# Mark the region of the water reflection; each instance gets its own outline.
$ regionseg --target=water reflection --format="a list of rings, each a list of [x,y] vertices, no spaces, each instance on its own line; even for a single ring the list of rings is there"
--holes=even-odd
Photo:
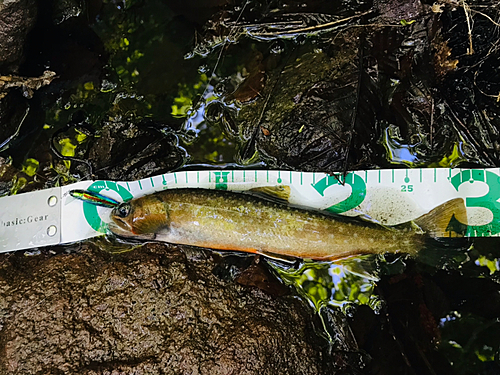
[[[296,288],[299,294],[303,296],[318,313],[325,305],[339,308],[350,317],[357,305],[369,305],[377,314],[381,309],[381,301],[374,292],[375,285],[379,278],[379,270],[376,265],[378,261],[384,261],[383,257],[370,256],[366,257],[361,256],[336,262],[321,262],[303,261],[298,268],[290,267],[278,262],[270,262],[271,265],[285,283]]]
[[[404,330],[395,336],[396,340],[402,340],[400,345],[405,345],[405,337],[415,335],[420,329],[418,346],[434,345],[448,358],[456,374],[483,374],[486,368],[497,368],[500,350],[498,339],[500,332],[500,298],[497,287],[500,282],[499,240],[495,238],[474,240],[471,244],[467,240],[455,241],[443,239],[437,241],[431,240],[415,260],[405,256],[361,256],[335,262],[316,262],[306,261],[294,266],[275,261],[268,261],[284,283],[293,287],[318,312],[328,338],[335,339],[328,335],[328,324],[322,317],[326,307],[338,308],[347,316],[358,320],[360,306],[367,306],[377,314],[383,312],[384,319],[390,317],[395,330]],[[410,325],[399,326],[400,319],[415,319]]]

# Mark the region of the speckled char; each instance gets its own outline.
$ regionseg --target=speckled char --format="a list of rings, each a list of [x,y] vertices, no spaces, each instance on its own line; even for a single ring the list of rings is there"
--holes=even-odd
[[[224,250],[231,250],[323,260],[337,259],[352,255],[367,253],[402,252],[414,254],[421,248],[424,237],[419,229],[398,230],[356,220],[286,206],[244,194],[231,192],[196,189],[176,189],[162,192],[134,200],[114,210],[112,216],[114,223],[109,228],[118,235],[141,238],[154,238],[160,241]]]

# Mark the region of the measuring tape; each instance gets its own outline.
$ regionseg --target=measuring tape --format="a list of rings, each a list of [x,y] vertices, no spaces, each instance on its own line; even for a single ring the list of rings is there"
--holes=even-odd
[[[188,171],[165,174],[132,182],[84,181],[60,187],[0,198],[0,252],[11,251],[80,241],[106,233],[110,209],[93,205],[70,196],[69,191],[78,189],[92,191],[120,201],[125,201],[141,196],[172,188],[199,188],[241,191],[263,186],[289,185],[291,189],[290,204],[325,210],[339,214],[351,216],[364,215],[384,225],[394,225],[413,220],[450,199],[462,197],[465,201],[469,223],[465,235],[471,237],[500,236],[500,169],[430,169],[395,169],[356,171],[346,175],[284,171],[248,170]]]

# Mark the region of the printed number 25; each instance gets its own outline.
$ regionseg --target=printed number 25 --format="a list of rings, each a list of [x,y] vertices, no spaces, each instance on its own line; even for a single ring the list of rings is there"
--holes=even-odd
[[[413,192],[413,185],[401,185],[401,191],[404,192]]]

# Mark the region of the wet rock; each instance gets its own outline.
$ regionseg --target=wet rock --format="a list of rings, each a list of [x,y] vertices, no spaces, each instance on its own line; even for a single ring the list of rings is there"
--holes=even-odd
[[[274,69],[268,66],[266,86],[259,93],[259,100],[243,105],[234,120],[242,138],[248,140],[240,155],[243,160],[251,158],[256,149],[262,158],[270,166],[283,169],[332,172],[343,170],[351,146],[350,140],[358,129],[373,135],[375,117],[369,113],[356,119],[354,115],[359,99],[357,88],[360,77],[358,71],[359,31],[338,34],[335,39],[319,38],[314,45],[294,46],[290,45]],[[362,102],[365,108],[370,109],[369,103]],[[270,55],[265,61],[272,60]],[[358,123],[353,127],[353,121]]]
[[[448,60],[452,61],[457,60],[457,67],[454,71],[447,73],[438,87],[442,100],[434,106],[440,109],[440,118],[433,119],[452,124],[463,140],[463,148],[461,152],[468,162],[486,166],[498,166],[500,162],[500,107],[498,103],[498,94],[500,90],[500,79],[498,63],[500,52],[494,47],[498,42],[496,25],[491,20],[498,13],[492,8],[484,7],[484,15],[474,18],[474,27],[469,40],[466,15],[463,9],[457,10],[453,7],[444,7],[440,16],[442,37],[450,51]]]
[[[228,3],[228,0],[206,0],[202,1],[196,0],[172,0],[168,2],[168,6],[177,13],[181,14],[194,22],[199,22],[197,23],[203,24],[210,16],[213,12],[213,8],[219,7],[224,4]]]
[[[258,147],[263,154],[274,159],[272,163],[281,168],[310,171],[319,170],[330,172],[342,170],[349,148],[350,130],[348,117],[344,123],[341,117],[345,117],[336,102],[323,98],[324,91],[314,94],[314,85],[280,124],[272,121],[263,121],[258,136]],[[353,89],[348,87],[347,97],[354,93]],[[332,93],[346,90],[336,90],[338,87],[332,87]],[[323,86],[320,82],[317,86]]]
[[[124,123],[113,122],[104,124],[99,136],[93,143],[89,153],[89,159],[95,167],[95,172],[98,178],[117,180],[135,180],[168,172],[177,167],[184,161],[185,151],[177,146],[177,138],[172,134],[164,134],[153,128],[140,126],[130,123]]]
[[[84,10],[83,3],[76,0],[55,0],[53,3],[53,20],[55,24],[59,24],[69,19],[74,17],[78,17],[82,12]]]
[[[223,281],[212,273],[213,263],[201,250],[189,259],[174,247],[158,244],[148,244],[129,253],[113,255],[97,250],[89,245],[82,245],[77,253],[52,255],[48,253],[29,258],[20,253],[4,254],[0,259],[0,372],[12,374],[134,374],[333,374],[340,367],[328,364],[320,349],[321,343],[313,331],[311,313],[299,300],[290,297],[274,298],[255,288],[244,287],[232,282]]]
[[[220,66],[222,81],[235,82],[244,77],[235,91],[217,93],[228,109],[224,111],[218,110],[218,116],[208,116],[207,121],[217,123],[226,130],[231,123],[231,131],[226,133],[230,136],[236,136],[243,145],[236,160],[245,163],[254,161],[257,154],[269,167],[307,171],[321,171],[330,173],[342,170],[347,164],[351,169],[369,165],[370,153],[381,153],[374,144],[380,135],[377,111],[381,108],[376,62],[370,55],[370,43],[365,32],[359,29],[327,30],[314,35],[308,34],[304,30],[315,32],[328,25],[345,22],[362,22],[362,12],[344,14],[337,8],[337,14],[324,13],[304,15],[293,20],[293,25],[286,24],[287,29],[280,29],[282,24],[279,11],[271,17],[253,20],[252,26],[245,30],[246,40],[239,33],[237,27],[229,39],[241,38],[236,46],[227,46],[227,56],[238,56],[238,61],[247,68],[227,77],[228,67]],[[243,53],[244,47],[248,50],[258,50],[252,54],[262,57],[258,59],[258,69],[247,69],[254,58]],[[239,25],[244,29],[246,23],[224,20],[214,20],[211,25]],[[264,43],[250,40],[260,38],[268,39]],[[197,45],[208,48],[210,43]],[[212,34],[218,30],[211,27]],[[287,40],[293,35],[293,41]],[[231,110],[236,106],[238,111]]]
[[[226,104],[226,110],[217,110],[219,126],[243,144],[236,160],[243,163],[256,161],[257,156],[271,168],[332,172],[347,169],[388,167],[394,164],[448,167],[476,164],[493,166],[498,164],[499,154],[498,96],[497,41],[493,21],[497,11],[485,8],[485,14],[477,14],[471,36],[467,26],[471,16],[464,5],[430,6],[419,1],[375,0],[370,13],[359,5],[355,14],[330,9],[321,14],[310,14],[304,24],[297,20],[282,27],[279,9],[271,13],[246,11],[235,19],[236,12],[221,13],[206,24],[207,38],[195,47],[194,52],[204,56],[223,39],[229,41],[223,55],[241,63],[234,69],[220,62],[218,72],[221,82],[244,78],[235,92],[216,93],[220,102]],[[240,69],[251,60],[241,53],[242,49],[260,51],[262,56],[257,74],[248,69]],[[335,23],[332,17],[337,17],[338,24],[353,22],[372,26],[361,29],[340,26],[335,30],[314,33],[324,25]],[[209,111],[207,121],[212,125],[212,115]],[[380,27],[389,23],[394,27]],[[304,9],[312,5],[307,1]]]
[[[4,98],[10,90],[8,89],[17,88],[21,88],[24,96],[29,99],[33,97],[34,91],[39,89],[44,86],[49,85],[56,76],[55,72],[50,71],[46,71],[39,77],[21,77],[12,75],[4,76],[0,76],[0,99]]]
[[[12,165],[11,161],[4,158],[0,157],[0,196],[7,195],[11,189],[13,184],[12,182],[17,172],[17,171]]]
[[[19,65],[23,61],[24,45],[28,34],[33,27],[36,19],[37,11],[37,2],[34,0],[5,0],[0,3],[0,68],[4,74],[17,72]]]
[[[19,132],[19,128],[28,107],[21,97],[20,93],[16,92],[0,100],[0,152],[9,148],[11,143],[16,137]],[[0,91],[0,96],[1,95],[1,88]]]
[[[419,16],[423,13],[424,9],[422,4],[420,0],[374,0],[374,6],[380,13],[380,21],[392,22],[397,23],[403,20],[406,21],[412,20]]]

